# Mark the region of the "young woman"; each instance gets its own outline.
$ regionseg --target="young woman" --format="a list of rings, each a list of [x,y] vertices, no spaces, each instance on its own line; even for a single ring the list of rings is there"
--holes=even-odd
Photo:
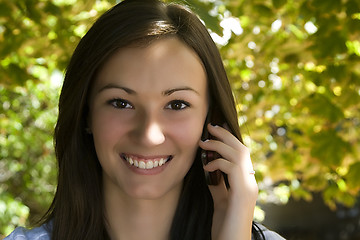
[[[93,26],[80,42],[73,55],[67,70],[59,102],[59,116],[55,131],[56,155],[59,166],[58,185],[54,200],[40,227],[30,230],[18,228],[6,239],[16,239],[17,235],[27,239],[113,239],[184,240],[203,239],[210,240],[283,239],[276,234],[252,223],[254,209],[258,190],[248,149],[242,144],[233,97],[219,53],[206,29],[196,16],[184,7],[173,4],[167,5],[156,0],[125,0],[104,14]],[[206,174],[221,171],[220,180],[212,185],[207,185]],[[203,160],[210,158],[210,162],[203,166]]]

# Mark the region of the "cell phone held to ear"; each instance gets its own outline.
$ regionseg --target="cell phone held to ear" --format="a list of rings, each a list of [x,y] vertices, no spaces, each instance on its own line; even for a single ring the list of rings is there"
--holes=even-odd
[[[221,176],[222,174],[220,170],[216,170],[213,172],[209,172],[205,171],[205,175],[207,184],[210,185],[218,185],[221,179]],[[217,153],[212,151],[208,151],[202,150],[201,154],[201,158],[204,165],[205,165],[214,160],[220,157],[222,157]]]
[[[210,124],[222,126],[225,122],[225,121],[221,116],[221,110],[220,112],[218,108],[212,108],[214,109],[209,109],[209,110],[204,127],[203,131],[202,140],[211,139],[217,139],[208,133],[207,126],[210,122]],[[205,175],[206,179],[208,185],[217,185],[220,183],[222,172],[219,170],[217,170],[213,172],[209,172],[205,171]],[[201,159],[203,164],[206,165],[210,162],[221,157],[221,155],[216,152],[212,151],[201,150]]]

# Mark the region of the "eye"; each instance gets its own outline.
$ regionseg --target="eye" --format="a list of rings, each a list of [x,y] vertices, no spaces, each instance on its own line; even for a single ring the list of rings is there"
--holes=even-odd
[[[167,109],[176,110],[182,110],[190,106],[191,105],[187,102],[182,100],[175,100],[171,101],[165,108]]]
[[[117,98],[119,99],[112,99],[107,102],[109,104],[115,108],[120,109],[133,109],[133,106],[127,101],[123,99]]]

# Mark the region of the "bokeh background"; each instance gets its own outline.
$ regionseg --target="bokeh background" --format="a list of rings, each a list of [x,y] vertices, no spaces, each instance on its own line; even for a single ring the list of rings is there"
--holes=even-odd
[[[288,239],[360,239],[360,206],[359,201],[360,177],[360,1],[354,0],[187,0],[187,4],[201,17],[220,49],[237,102],[239,121],[246,145],[250,147],[260,189],[258,204],[255,213],[256,220],[277,231]],[[117,2],[113,0],[0,0],[0,239],[8,234],[17,226],[31,226],[47,209],[55,192],[57,168],[54,156],[52,135],[57,116],[57,103],[65,69],[73,50],[80,39],[99,16]]]

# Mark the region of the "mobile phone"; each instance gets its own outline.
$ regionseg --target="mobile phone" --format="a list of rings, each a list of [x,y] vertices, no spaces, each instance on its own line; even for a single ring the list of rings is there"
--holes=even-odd
[[[210,135],[207,129],[207,126],[210,122],[210,124],[222,126],[225,122],[225,120],[221,117],[222,115],[221,111],[217,108],[212,108],[210,109],[209,109],[207,117],[205,123],[202,136],[202,140],[211,139],[216,139],[216,138]],[[217,185],[220,183],[222,172],[219,170],[217,170],[213,172],[209,172],[205,171],[205,175],[207,184],[210,185]],[[214,160],[221,157],[221,155],[216,152],[212,151],[201,150],[201,159],[203,164],[205,165]]]

